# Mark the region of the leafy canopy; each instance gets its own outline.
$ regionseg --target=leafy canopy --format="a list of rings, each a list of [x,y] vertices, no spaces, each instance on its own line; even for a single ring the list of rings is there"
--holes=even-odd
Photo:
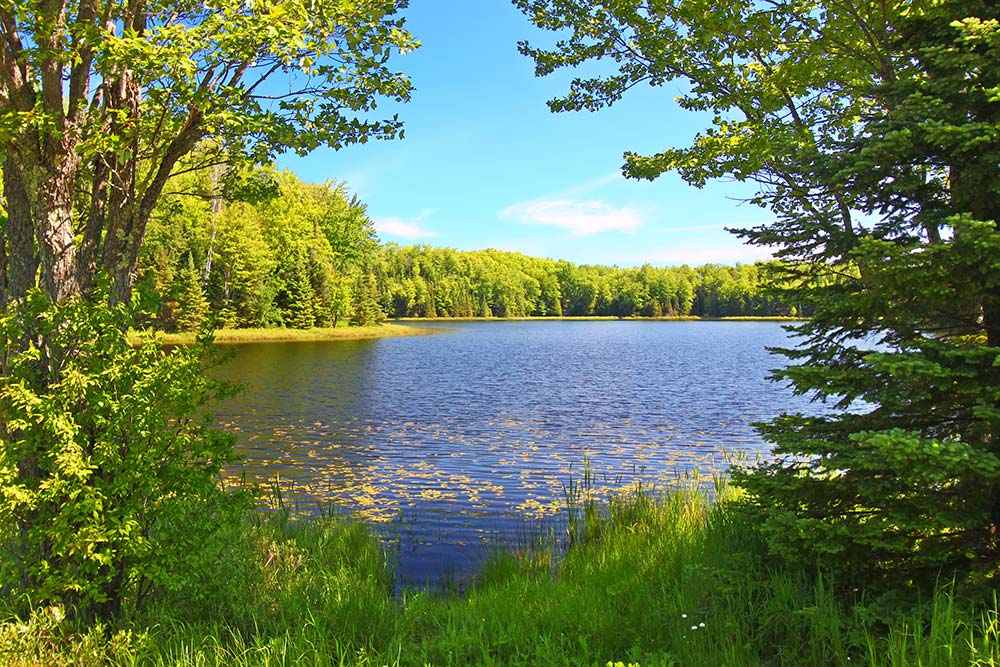
[[[601,60],[613,67],[573,81],[567,94],[550,102],[553,111],[595,110],[618,101],[632,86],[680,80],[687,86],[679,106],[707,114],[711,124],[686,147],[671,147],[648,157],[626,152],[624,170],[627,176],[650,179],[672,169],[696,187],[712,178],[731,177],[759,184],[754,202],[774,212],[774,222],[739,233],[785,260],[780,273],[784,302],[800,304],[815,316],[799,328],[800,346],[784,351],[795,363],[775,376],[833,406],[829,411],[780,417],[760,429],[774,445],[775,461],[736,475],[755,503],[773,549],[788,556],[839,565],[850,576],[908,578],[945,567],[995,570],[1000,524],[1000,299],[1000,177],[1000,31],[996,4],[973,0],[754,2],[651,0],[642,3],[570,0],[514,0],[539,26],[561,32],[551,49],[522,44],[540,75]]]
[[[395,115],[381,120],[374,115],[377,100],[407,101],[412,87],[408,77],[389,68],[390,55],[417,47],[396,13],[405,0],[212,0],[205,2],[147,0],[121,2],[33,0],[0,4],[0,148],[7,159],[3,168],[9,218],[8,239],[28,239],[23,252],[37,257],[37,266],[11,271],[8,290],[17,299],[32,285],[39,270],[43,287],[56,300],[90,288],[96,270],[105,269],[113,278],[112,299],[127,300],[146,223],[169,177],[176,172],[232,162],[267,163],[286,150],[304,154],[324,144],[334,148],[402,135],[402,125]],[[198,145],[214,147],[200,152],[195,163],[180,164]]]
[[[0,247],[0,533],[5,548],[0,559],[3,592],[24,593],[28,604],[50,599],[75,604],[80,612],[108,615],[155,592],[185,588],[220,561],[212,536],[229,524],[241,504],[220,491],[215,477],[232,455],[232,440],[211,430],[201,409],[221,392],[204,374],[211,346],[204,344],[165,355],[153,342],[133,349],[124,337],[132,315],[119,304],[128,304],[148,223],[168,181],[184,172],[231,165],[213,187],[225,193],[256,188],[239,177],[287,150],[305,153],[323,144],[334,148],[402,134],[398,118],[375,119],[376,100],[407,101],[411,87],[408,78],[388,67],[389,56],[417,46],[396,14],[406,0],[66,0],[0,1],[0,145],[4,213]],[[184,280],[190,308],[181,319],[194,327],[208,312],[193,255],[189,254]],[[108,290],[100,289],[102,274],[111,281]]]

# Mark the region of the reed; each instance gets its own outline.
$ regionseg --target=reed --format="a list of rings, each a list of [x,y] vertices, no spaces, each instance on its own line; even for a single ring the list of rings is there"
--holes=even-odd
[[[241,344],[267,342],[298,342],[365,339],[391,337],[427,335],[440,332],[440,328],[409,326],[394,324],[384,324],[376,326],[345,326],[303,329],[283,328],[260,328],[218,329],[214,331],[214,339],[216,343],[229,344]],[[198,334],[192,333],[156,333],[157,339],[166,345],[188,344],[193,342]],[[132,332],[133,339],[138,339],[139,332]]]
[[[72,628],[56,609],[42,608],[26,619],[10,619],[0,626],[0,663],[16,665],[236,665],[724,665],[992,665],[1000,663],[1000,626],[996,596],[976,599],[944,581],[924,601],[901,597],[866,600],[863,590],[849,596],[823,573],[774,561],[740,510],[739,491],[721,483],[715,489],[699,483],[668,491],[641,489],[588,505],[586,474],[567,485],[567,501],[578,504],[572,541],[551,526],[531,525],[507,544],[485,552],[481,581],[461,594],[394,590],[391,560],[365,525],[335,515],[298,521],[290,511],[270,512],[232,537],[231,556],[243,571],[232,579],[232,594],[210,610],[191,609],[182,599],[166,600],[116,627]]]

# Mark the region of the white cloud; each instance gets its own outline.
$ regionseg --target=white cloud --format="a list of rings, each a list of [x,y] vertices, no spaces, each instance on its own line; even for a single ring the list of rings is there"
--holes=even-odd
[[[624,231],[633,232],[641,226],[643,221],[638,210],[628,207],[616,207],[602,201],[581,201],[570,199],[539,199],[514,204],[500,211],[497,216],[503,219],[513,219],[519,223],[545,225],[568,229],[573,237],[591,236],[608,231]]]
[[[436,233],[422,226],[422,215],[413,220],[405,220],[395,217],[374,218],[374,226],[377,233],[399,238],[410,240],[414,240],[435,237]]]

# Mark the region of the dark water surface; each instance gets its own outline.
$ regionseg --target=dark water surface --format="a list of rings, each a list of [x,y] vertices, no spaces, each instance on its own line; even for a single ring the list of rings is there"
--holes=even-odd
[[[533,520],[565,514],[565,488],[571,476],[578,481],[589,464],[598,495],[635,485],[666,487],[696,469],[707,475],[726,467],[726,457],[745,452],[751,459],[767,452],[749,424],[804,405],[787,390],[764,379],[782,361],[764,348],[788,343],[782,325],[770,322],[532,321],[451,324],[439,335],[385,339],[243,345],[223,374],[248,386],[246,392],[218,409],[218,421],[239,433],[238,449],[248,478],[264,482],[278,477],[286,500],[306,512],[334,504],[377,524],[398,553],[401,582],[411,585],[472,573],[489,543]]]

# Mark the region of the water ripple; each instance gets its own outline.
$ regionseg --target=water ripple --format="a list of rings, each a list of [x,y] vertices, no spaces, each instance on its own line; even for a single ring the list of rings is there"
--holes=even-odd
[[[372,521],[389,525],[404,582],[417,583],[468,571],[480,544],[518,526],[516,522],[554,516],[564,511],[566,483],[588,466],[594,473],[592,491],[599,497],[635,486],[666,487],[695,470],[709,474],[723,469],[732,455],[763,456],[767,450],[749,424],[804,405],[802,400],[764,378],[780,362],[764,348],[788,343],[780,324],[761,322],[601,322],[469,322],[436,336],[374,340],[242,345],[235,361],[222,371],[228,378],[248,385],[246,393],[220,407],[218,421],[238,433],[242,464],[229,472],[263,482],[280,478],[284,499],[305,510],[336,505]]]

